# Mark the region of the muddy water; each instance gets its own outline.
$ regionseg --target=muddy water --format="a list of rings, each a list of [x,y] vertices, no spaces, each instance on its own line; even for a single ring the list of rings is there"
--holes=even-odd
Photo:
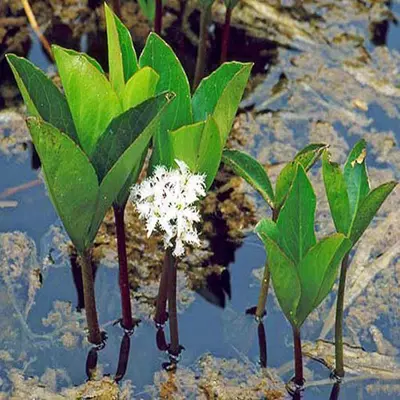
[[[155,242],[143,249],[143,237],[132,210],[128,210],[130,225],[131,280],[134,291],[133,309],[142,322],[131,337],[127,370],[118,387],[103,375],[113,378],[117,373],[123,332],[114,322],[120,315],[115,246],[110,215],[102,228],[96,243],[96,290],[101,323],[108,335],[107,346],[99,352],[95,380],[86,384],[88,372],[87,357],[91,348],[85,340],[84,318],[80,312],[79,270],[70,254],[67,240],[44,188],[29,146],[29,136],[23,122],[23,109],[13,100],[18,107],[0,112],[0,207],[0,398],[28,398],[28,394],[40,399],[69,398],[101,392],[104,398],[112,398],[119,391],[127,398],[216,398],[235,399],[284,398],[284,384],[292,375],[292,343],[290,327],[279,310],[272,292],[268,299],[268,314],[264,321],[266,336],[268,370],[259,367],[260,350],[257,324],[244,311],[257,303],[260,271],[265,260],[264,248],[251,230],[253,223],[266,212],[261,200],[245,185],[221,171],[214,191],[206,201],[205,249],[186,258],[179,272],[179,324],[181,341],[185,348],[176,375],[166,373],[161,366],[168,358],[156,347],[156,332],[151,316],[162,255]],[[234,57],[241,53],[238,38],[243,38],[243,28],[249,30],[246,40],[253,46],[257,67],[230,140],[230,146],[249,150],[265,165],[274,179],[282,166],[307,142],[328,142],[337,161],[343,162],[350,147],[362,136],[369,141],[369,161],[372,186],[393,178],[399,179],[400,61],[400,27],[391,21],[400,14],[400,2],[359,1],[306,1],[303,9],[290,8],[295,2],[283,2],[286,8],[277,9],[273,0],[258,10],[258,22],[254,24],[254,1],[246,0],[234,19]],[[399,189],[389,199],[353,254],[349,276],[345,334],[348,377],[340,392],[340,399],[394,399],[400,397],[400,266],[399,262],[400,236]],[[328,368],[332,363],[332,335],[334,300],[334,294],[312,315],[303,330],[307,386],[304,399],[328,399],[332,388]],[[315,168],[311,175],[319,200],[317,213],[318,234],[323,235],[333,230],[324,196],[319,169]],[[51,72],[52,67],[34,37],[27,56],[37,65]],[[193,48],[179,40],[175,48],[190,54]],[[196,12],[187,18],[196,32]],[[167,30],[172,42],[176,39],[176,26]],[[194,61],[187,57],[184,65],[189,69]],[[216,24],[214,45],[218,42],[218,28]],[[76,41],[86,48],[88,39]]]

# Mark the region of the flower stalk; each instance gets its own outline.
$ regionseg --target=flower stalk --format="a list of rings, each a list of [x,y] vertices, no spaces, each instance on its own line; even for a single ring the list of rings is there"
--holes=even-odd
[[[128,270],[126,247],[126,241],[124,217],[125,210],[125,206],[121,207],[115,204],[113,206],[116,229],[117,244],[119,267],[119,284],[121,296],[122,323],[122,327],[127,330],[131,330],[134,328],[134,324],[132,316]]]
[[[171,268],[170,266],[175,263],[171,248],[167,248],[165,254],[163,267],[160,281],[158,294],[156,303],[155,322],[157,327],[163,327],[168,318],[168,315],[166,310],[167,306],[168,290],[169,279],[169,275]]]
[[[343,344],[343,329],[344,307],[344,299],[346,280],[347,272],[349,264],[349,253],[347,253],[342,261],[339,282],[338,294],[337,301],[336,309],[335,332],[335,360],[336,364],[335,369],[335,375],[340,378],[343,378],[345,374],[344,367]]]
[[[177,267],[176,263],[170,262],[168,266],[169,270],[168,275],[169,280],[168,285],[168,306],[169,318],[170,340],[169,353],[172,359],[176,361],[180,354],[179,335],[178,329],[177,306]]]
[[[102,336],[100,331],[96,307],[94,287],[94,276],[91,261],[91,249],[86,249],[81,256],[82,278],[84,297],[84,301],[87,321],[89,333],[88,337],[88,341],[93,344],[98,345],[102,344]]]

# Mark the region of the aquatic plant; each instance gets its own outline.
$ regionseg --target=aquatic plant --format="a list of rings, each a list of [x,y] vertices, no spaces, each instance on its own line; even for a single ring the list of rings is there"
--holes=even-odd
[[[253,188],[259,192],[263,199],[270,208],[272,212],[272,221],[276,222],[279,216],[280,211],[286,199],[289,190],[295,176],[295,169],[296,163],[300,163],[307,172],[319,158],[326,146],[325,144],[310,144],[303,149],[294,157],[294,161],[287,164],[282,170],[277,179],[275,191],[263,166],[255,159],[249,155],[238,150],[226,150],[223,152],[222,159],[225,164],[232,168],[235,173],[249,183]],[[265,313],[266,303],[269,288],[270,276],[270,270],[266,261],[264,270],[258,302],[256,307],[251,308],[247,312],[256,316],[256,320],[260,322]]]
[[[201,82],[193,97],[191,97],[188,78],[180,62],[169,45],[153,32],[148,38],[139,60],[140,67],[148,66],[154,69],[160,76],[156,91],[170,91],[176,93],[176,100],[161,118],[159,129],[153,140],[153,150],[150,162],[149,173],[151,174],[155,167],[162,165],[168,168],[176,168],[175,158],[182,161],[187,165],[192,173],[205,174],[206,191],[210,188],[219,167],[223,150],[247,82],[252,64],[235,62],[225,63]],[[173,255],[167,251],[164,262],[163,272],[161,278],[155,317],[156,324],[162,326],[167,318],[166,310],[167,272],[175,262]]]
[[[102,342],[98,321],[95,301],[93,275],[90,256],[93,242],[106,212],[131,178],[132,172],[140,165],[163,112],[173,98],[171,94],[163,93],[131,108],[130,100],[135,90],[134,82],[143,82],[137,77],[144,73],[139,71],[128,80],[124,90],[126,75],[121,75],[122,69],[117,67],[111,72],[109,82],[97,61],[85,54],[53,46],[53,52],[64,89],[65,97],[46,75],[27,60],[11,54],[7,57],[31,117],[27,121],[34,144],[42,163],[42,170],[50,196],[66,230],[82,259],[82,272],[86,313],[89,331],[89,341],[98,344]],[[126,35],[126,31],[116,23],[120,36]],[[123,50],[132,54],[126,45]]]
[[[337,276],[337,269],[342,259],[350,248],[351,244],[344,234],[336,233],[317,242],[314,230],[314,223],[316,204],[316,197],[311,184],[301,163],[294,162],[293,166],[294,178],[291,183],[285,200],[276,222],[269,219],[263,219],[256,225],[256,232],[265,244],[274,290],[279,303],[293,330],[294,344],[295,372],[294,383],[300,388],[303,384],[303,373],[300,329],[308,316],[324,299],[330,292]]]
[[[338,164],[331,162],[329,152],[325,149],[323,157],[323,179],[332,217],[336,230],[349,238],[351,246],[343,259],[341,267],[336,309],[335,332],[335,358],[336,364],[335,373],[337,377],[342,378],[344,374],[343,345],[343,309],[347,271],[349,266],[349,253],[365,231],[383,203],[398,183],[394,181],[387,182],[372,190],[370,188],[366,163],[366,142],[362,138],[352,149],[345,164],[343,172]]]
[[[232,12],[236,5],[238,4],[239,0],[224,0],[224,1],[226,8],[225,20],[223,30],[221,44],[221,49],[220,64],[224,63],[227,59],[228,48],[229,46],[230,29]]]

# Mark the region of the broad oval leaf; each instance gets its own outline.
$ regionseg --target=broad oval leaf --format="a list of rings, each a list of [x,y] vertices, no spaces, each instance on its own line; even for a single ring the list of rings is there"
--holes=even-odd
[[[354,218],[355,215],[359,206],[370,191],[369,183],[366,166],[366,143],[364,139],[361,139],[353,148],[349,155],[344,168],[344,176],[346,183],[349,200],[351,217]]]
[[[21,92],[30,115],[38,117],[49,123],[63,132],[67,133],[73,140],[77,142],[77,136],[71,113],[67,102],[65,98],[59,90],[47,76],[38,68],[26,59],[18,57],[13,54],[7,54],[6,58],[13,72],[19,88]]]
[[[51,200],[56,209],[67,232],[76,248],[81,254],[90,243],[87,242],[87,236],[97,201],[99,189],[97,175],[89,160],[78,145],[68,136],[50,124],[38,118],[30,117],[27,122],[35,147],[39,155],[42,164],[42,168]]]
[[[221,137],[221,141],[224,146],[232,126],[233,121],[235,116],[250,74],[253,63],[228,62],[224,64],[207,77],[202,80],[193,96],[192,102],[194,121],[198,122],[204,120],[211,115],[215,120],[218,126]]]
[[[100,183],[113,167],[118,160],[124,153],[128,147],[146,133],[145,136],[150,134],[149,139],[153,136],[163,112],[168,104],[171,102],[174,96],[168,93],[164,93],[152,98],[121,114],[111,122],[97,143],[94,151],[91,156],[91,160],[96,170]],[[131,170],[135,167],[135,163],[132,163]]]
[[[315,245],[316,241],[314,230],[314,223],[316,204],[316,197],[314,191],[303,167],[297,163],[295,176],[286,200],[281,210],[277,221],[277,225],[281,235],[281,240],[280,244],[286,253],[293,261],[296,265],[300,262],[310,248]]]
[[[313,247],[309,250],[298,266],[298,271],[302,290],[300,300],[296,314],[296,318],[299,326],[303,323],[309,314],[321,303],[331,290],[337,276],[338,267],[342,259],[351,247],[351,242],[342,233],[337,233],[320,241]]]
[[[301,289],[298,273],[294,264],[277,243],[274,239],[273,227],[269,225],[267,229],[263,223],[257,225],[256,230],[258,234],[264,243],[267,251],[268,264],[270,269],[274,290],[281,308],[289,321],[294,326],[298,326],[296,318],[296,310],[300,301]]]
[[[363,233],[367,228],[374,217],[385,200],[397,185],[398,182],[392,181],[383,184],[373,190],[367,195],[359,206],[350,229],[349,235],[350,239],[354,245],[359,239]]]
[[[206,175],[206,189],[210,187],[218,170],[221,161],[222,149],[218,128],[212,117],[208,117],[206,121],[199,122],[191,125],[187,125],[175,131],[169,133],[170,142],[173,158],[184,161],[188,166],[192,172],[202,173]]]
[[[120,95],[124,89],[125,83],[123,62],[122,57],[122,53],[120,45],[119,36],[116,24],[116,16],[107,4],[108,3],[104,3],[104,7],[106,20],[107,42],[108,48],[109,78],[112,86],[116,93]]]
[[[144,67],[136,72],[129,80],[126,85],[122,93],[121,97],[124,111],[128,109],[137,105],[154,96],[156,91],[156,87],[159,80],[159,76],[152,68],[148,67]]]
[[[293,162],[289,163],[284,167],[279,175],[276,183],[275,198],[275,209],[279,211],[283,204],[285,200],[295,175],[296,166],[296,162],[302,165],[307,172],[315,163],[319,158],[325,148],[328,146],[324,144],[310,144],[297,153],[295,157]]]
[[[192,172],[197,172],[198,163],[197,162],[202,135],[206,123],[203,121],[194,124],[186,125],[174,131],[169,132],[170,143],[174,159],[184,161]]]
[[[57,46],[53,46],[53,51],[59,72],[78,135],[80,145],[89,156],[94,148],[97,141],[113,118],[122,112],[122,108],[118,97],[112,88],[110,83],[100,71],[82,55],[72,55],[67,51]]]
[[[72,56],[81,56],[87,59],[87,61],[93,65],[96,69],[103,74],[105,74],[105,73],[102,67],[98,61],[92,57],[87,54],[83,52],[79,52],[72,49],[66,49],[64,48],[63,50]]]
[[[160,78],[156,89],[158,93],[165,91],[176,93],[176,100],[162,117],[159,131],[154,138],[151,165],[161,164],[171,166],[173,162],[170,147],[168,143],[168,131],[177,129],[185,125],[191,124],[193,121],[190,97],[190,89],[188,80],[185,72],[179,60],[169,45],[157,35],[155,33],[151,33],[148,38],[145,46],[139,60],[140,67],[148,66],[154,69]]]
[[[98,204],[92,223],[88,239],[94,238],[107,210],[118,196],[119,206],[125,205],[128,196],[128,192],[138,175],[138,164],[143,165],[144,154],[147,150],[150,141],[155,132],[162,114],[165,109],[174,98],[172,94],[164,93],[156,97],[148,100],[118,117],[112,122],[98,143],[92,160],[101,179]]]
[[[330,161],[330,155],[328,151],[325,150],[322,161],[323,177],[325,189],[329,204],[332,217],[337,231],[347,235],[351,222],[350,207],[346,183],[342,172],[339,165]]]
[[[255,159],[246,153],[236,150],[224,150],[222,157],[223,162],[232,168],[237,175],[241,177],[260,193],[263,198],[272,209],[274,206],[274,195],[272,186],[268,176],[263,166]]]
[[[322,154],[324,150],[328,148],[328,145],[320,143],[313,143],[308,145],[296,154],[294,160],[301,164],[307,172],[315,163],[319,159]]]
[[[217,173],[221,160],[223,147],[220,139],[220,135],[218,127],[213,117],[209,116],[206,121],[201,139],[199,150],[197,163],[198,163],[197,171],[206,175],[206,190],[208,190],[212,184]]]

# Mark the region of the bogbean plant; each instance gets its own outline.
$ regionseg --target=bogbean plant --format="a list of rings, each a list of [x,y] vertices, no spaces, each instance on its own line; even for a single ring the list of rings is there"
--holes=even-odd
[[[179,167],[182,176],[198,173],[204,181],[204,190],[209,188],[217,172],[224,146],[251,70],[251,64],[231,63],[225,64],[203,81],[191,99],[188,78],[179,61],[170,47],[157,34],[151,34],[138,61],[128,30],[105,4],[108,46],[109,80],[97,61],[85,54],[53,46],[53,50],[64,91],[65,97],[46,75],[28,61],[11,54],[7,57],[29,112],[28,127],[42,163],[42,168],[51,199],[72,241],[81,257],[85,292],[85,303],[89,332],[89,342],[100,343],[101,337],[95,304],[93,277],[90,260],[90,250],[99,227],[108,208],[113,205],[116,225],[122,310],[122,327],[131,330],[134,324],[131,311],[127,264],[124,221],[124,212],[130,189],[137,179],[143,166],[150,142],[154,134],[149,175],[158,167],[170,170]],[[155,320],[162,324],[165,320],[167,280],[161,280]],[[176,265],[171,251],[167,248],[163,278]]]
[[[278,301],[293,330],[294,344],[295,372],[294,383],[298,389],[303,385],[303,373],[300,328],[310,313],[321,303],[331,290],[337,276],[338,267],[341,263],[337,305],[335,337],[336,359],[336,374],[339,378],[344,376],[343,361],[343,305],[346,275],[348,267],[349,253],[368,226],[384,201],[398,183],[393,181],[385,183],[371,191],[369,185],[365,162],[366,152],[366,142],[362,140],[353,147],[345,165],[343,174],[338,164],[330,162],[330,156],[327,146],[316,144],[309,145],[296,155],[293,162],[287,164],[278,176],[274,192],[265,169],[252,157],[242,152],[234,150],[224,150],[223,161],[257,190],[272,209],[272,219],[262,219],[256,226],[257,233],[265,245],[268,261],[265,267],[258,305],[255,311],[258,320],[263,316],[268,289],[270,274]],[[323,175],[326,192],[337,233],[317,241],[314,230],[314,224],[316,197],[306,172],[320,156],[322,152]]]
[[[337,377],[342,378],[344,374],[343,345],[343,309],[347,271],[349,266],[349,253],[365,231],[387,197],[393,190],[398,183],[394,181],[387,182],[372,190],[370,188],[366,164],[366,144],[365,140],[360,140],[351,151],[345,164],[343,172],[338,164],[331,162],[328,150],[324,152],[322,165],[323,169],[323,179],[332,217],[336,230],[349,238],[351,246],[343,259],[341,267],[336,309],[335,330],[335,358],[336,364],[335,373]]]
[[[97,316],[90,253],[96,234],[107,210],[113,205],[116,224],[122,309],[122,326],[130,330],[133,325],[130,304],[125,238],[124,211],[129,195],[136,205],[140,218],[145,219],[148,236],[155,230],[162,232],[166,250],[155,314],[156,325],[161,328],[169,317],[166,308],[168,302],[171,343],[170,354],[176,359],[180,351],[176,310],[176,262],[184,253],[186,244],[199,244],[195,223],[199,222],[198,202],[209,190],[222,160],[257,190],[272,210],[272,219],[262,219],[255,228],[267,249],[267,259],[258,304],[254,313],[260,320],[264,313],[270,276],[281,308],[293,328],[295,355],[295,384],[303,385],[300,329],[307,317],[329,293],[336,278],[338,266],[342,262],[337,306],[336,329],[336,373],[343,376],[342,334],[343,300],[349,253],[397,183],[389,182],[370,191],[365,163],[366,145],[364,141],[359,142],[352,151],[342,173],[338,165],[330,162],[327,145],[311,144],[301,151],[283,169],[279,175],[274,189],[264,168],[251,156],[236,150],[223,150],[253,65],[234,62],[226,63],[200,82],[192,97],[187,76],[172,49],[156,34],[150,34],[138,61],[128,29],[105,5],[109,64],[109,80],[98,62],[86,54],[52,46],[65,96],[46,75],[27,60],[11,54],[7,56],[30,115],[27,122],[34,144],[42,163],[42,170],[50,197],[72,242],[81,256],[85,304],[90,342],[100,344],[103,339]],[[316,198],[307,173],[323,153],[324,183],[337,233],[317,241],[314,229]],[[150,146],[152,150],[147,179],[136,185]],[[204,0],[208,13],[212,2]]]
[[[131,42],[129,33],[116,17],[111,17],[111,12],[106,7],[107,21],[109,29],[110,63],[115,63],[108,80],[100,65],[93,59],[85,54],[53,46],[53,51],[64,91],[65,97],[46,75],[28,61],[11,54],[7,56],[30,115],[27,122],[34,144],[42,163],[42,169],[51,199],[62,221],[65,228],[82,259],[82,270],[85,306],[89,332],[89,341],[98,345],[102,340],[96,311],[93,278],[90,255],[94,239],[106,212],[113,202],[118,206],[123,205],[131,183],[137,175],[151,139],[156,131],[162,113],[173,100],[173,93],[163,93],[152,97],[154,82],[158,75],[149,68],[138,70],[133,48],[129,46]],[[124,41],[123,54],[126,68],[122,69],[122,57],[118,58],[114,43],[116,34]],[[124,286],[129,300],[129,287],[127,281],[127,271],[120,271],[120,278],[125,276]],[[127,314],[126,327],[131,329],[132,319],[129,309]],[[122,295],[125,305],[130,304]]]

